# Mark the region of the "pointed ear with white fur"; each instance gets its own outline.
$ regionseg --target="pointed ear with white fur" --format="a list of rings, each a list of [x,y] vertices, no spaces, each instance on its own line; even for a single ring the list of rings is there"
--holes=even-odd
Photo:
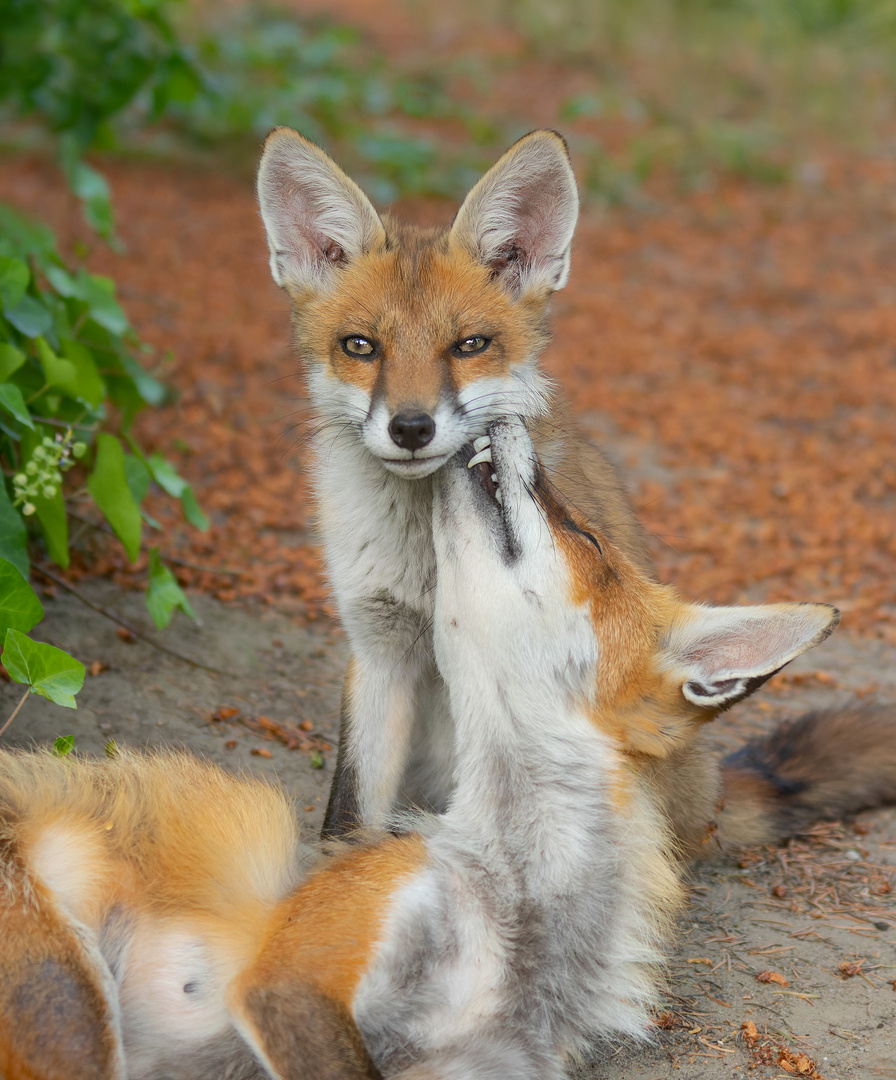
[[[794,658],[823,641],[839,623],[839,611],[827,605],[805,603],[769,605],[750,607],[689,607],[687,615],[673,626],[664,645],[664,666],[681,685],[682,694],[690,703],[713,710],[724,709],[747,696]]]
[[[578,214],[578,197],[574,175],[564,139],[554,131],[540,130],[526,135],[510,148],[473,188],[459,210],[451,232],[452,238],[490,268],[513,294],[561,289],[566,283],[569,275],[570,249]]]
[[[292,129],[281,127],[273,130],[266,140],[257,179],[258,199],[271,253],[270,266],[275,282],[293,294],[312,288],[325,287],[334,270],[381,243],[385,234],[380,218],[363,192],[323,151]]]

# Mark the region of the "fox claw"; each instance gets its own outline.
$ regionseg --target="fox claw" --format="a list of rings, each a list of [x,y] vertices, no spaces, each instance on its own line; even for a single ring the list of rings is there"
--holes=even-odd
[[[490,440],[487,445],[474,455],[467,464],[467,468],[471,468],[481,462],[492,463]],[[474,443],[474,450],[476,447],[476,443]],[[477,442],[482,441],[477,439]]]

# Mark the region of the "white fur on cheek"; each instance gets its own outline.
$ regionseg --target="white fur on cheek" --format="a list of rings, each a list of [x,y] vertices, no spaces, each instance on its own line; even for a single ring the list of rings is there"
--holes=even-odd
[[[513,366],[507,375],[476,380],[462,387],[458,393],[458,403],[465,415],[483,431],[490,422],[501,417],[520,417],[535,418],[547,413],[551,383],[532,359]]]

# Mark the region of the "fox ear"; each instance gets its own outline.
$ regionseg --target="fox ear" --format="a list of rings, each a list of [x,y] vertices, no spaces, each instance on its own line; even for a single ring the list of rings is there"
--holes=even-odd
[[[272,1075],[280,1080],[302,1080],[312,1075],[317,1080],[381,1080],[380,1074],[371,1061],[354,1022],[347,1011],[309,982],[298,980],[278,981],[275,977],[273,984],[249,986],[237,991],[231,1006],[233,1019],[237,1028]]]
[[[360,188],[318,147],[290,128],[281,127],[273,130],[267,138],[258,172],[257,189],[261,212],[271,253],[270,266],[275,282],[292,294],[308,288],[324,286],[332,271],[380,243],[386,237],[380,218]]]
[[[528,134],[511,147],[472,189],[459,210],[451,232],[452,238],[492,270],[514,294],[555,290],[565,286],[569,274],[570,248],[578,214],[578,195],[565,141],[555,131],[539,130]]]
[[[29,888],[30,898],[25,900],[25,891],[14,877],[11,891],[4,899],[0,945],[0,1075],[7,1077],[77,1077],[83,1080],[120,1080],[125,1074],[123,1053],[120,1042],[120,1022],[112,977],[97,949],[88,947],[45,898]]]
[[[681,685],[682,695],[693,704],[715,710],[724,709],[747,696],[794,658],[823,641],[839,623],[839,611],[827,605],[805,603],[739,607],[715,607],[689,606],[684,617],[674,625],[666,640],[664,666]]]

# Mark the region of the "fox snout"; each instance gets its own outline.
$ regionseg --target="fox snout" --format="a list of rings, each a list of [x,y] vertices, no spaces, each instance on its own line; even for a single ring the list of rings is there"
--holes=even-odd
[[[426,446],[433,440],[436,429],[435,419],[427,413],[403,411],[392,416],[388,426],[389,435],[394,443],[399,447],[413,452]]]

